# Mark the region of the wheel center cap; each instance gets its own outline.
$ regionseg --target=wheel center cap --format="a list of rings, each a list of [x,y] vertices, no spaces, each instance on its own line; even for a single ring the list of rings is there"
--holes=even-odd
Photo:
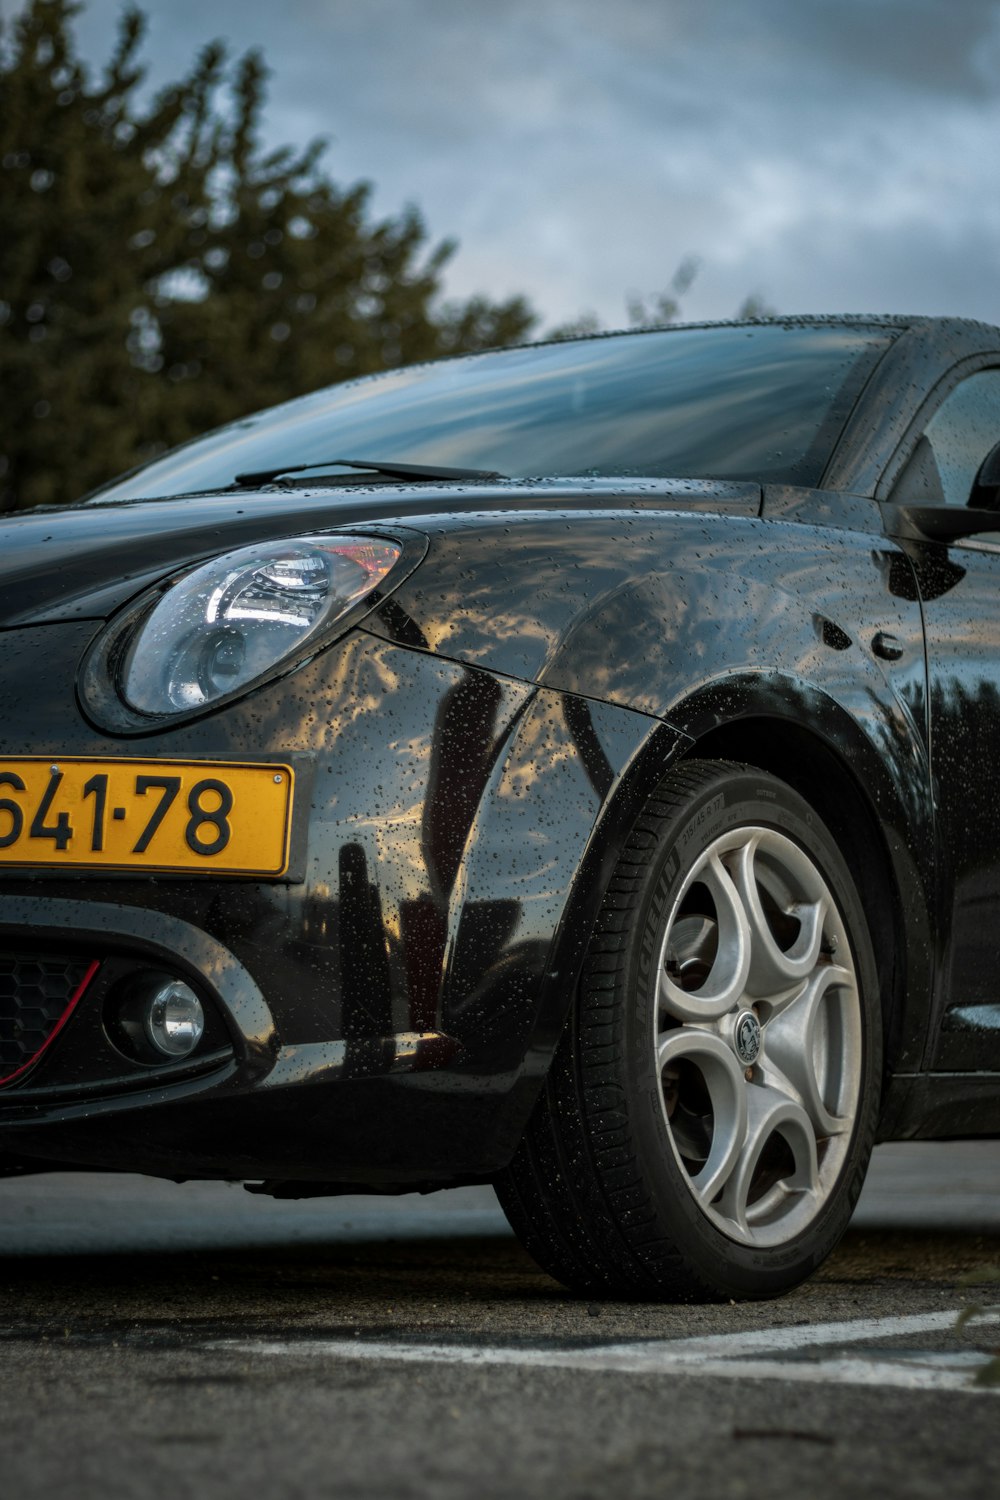
[[[733,1046],[739,1060],[744,1067],[749,1067],[755,1063],[760,1053],[762,1036],[761,1025],[754,1012],[747,1010],[737,1016],[733,1030]]]

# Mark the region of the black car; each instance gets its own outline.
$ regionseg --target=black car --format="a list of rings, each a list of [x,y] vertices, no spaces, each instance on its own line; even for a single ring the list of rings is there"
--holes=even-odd
[[[846,1228],[874,1140],[1000,1132],[1000,330],[960,320],[858,318],[683,327],[562,342],[445,361],[333,387],[237,423],[164,456],[77,505],[4,518],[0,548],[0,1172],[75,1166],[237,1181],[278,1196],[407,1191],[493,1180],[516,1232],[541,1263],[574,1290],[645,1297],[770,1296],[808,1276]]]

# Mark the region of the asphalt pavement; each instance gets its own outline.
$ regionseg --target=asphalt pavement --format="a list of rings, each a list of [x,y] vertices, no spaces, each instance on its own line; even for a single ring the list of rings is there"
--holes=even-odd
[[[829,1263],[807,1285],[773,1303],[682,1306],[585,1302],[566,1293],[522,1253],[485,1188],[419,1197],[274,1203],[226,1185],[163,1184],[130,1177],[54,1174],[0,1183],[0,1483],[15,1500],[228,1497],[256,1488],[270,1497],[582,1497],[737,1497],[985,1497],[999,1493],[1000,1321],[1000,1141],[881,1147],[850,1233]]]

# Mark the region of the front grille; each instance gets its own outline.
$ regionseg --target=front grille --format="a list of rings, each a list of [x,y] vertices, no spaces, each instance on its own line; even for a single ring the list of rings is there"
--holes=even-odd
[[[78,958],[54,959],[17,954],[0,956],[0,1085],[11,1081],[25,1070],[44,1050],[79,998],[97,966],[90,960]]]

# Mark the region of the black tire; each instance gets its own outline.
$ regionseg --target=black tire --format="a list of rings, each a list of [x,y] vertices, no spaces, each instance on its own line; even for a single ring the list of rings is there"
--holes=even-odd
[[[617,864],[592,938],[574,1007],[525,1137],[496,1189],[511,1225],[534,1259],[565,1285],[582,1295],[679,1300],[770,1297],[798,1284],[828,1256],[845,1229],[863,1183],[874,1135],[881,1077],[881,1016],[872,944],[856,888],[829,832],[802,798],[776,778],[747,766],[691,760],[665,779],[636,822]],[[709,1022],[698,1019],[733,996],[734,1005]]]

